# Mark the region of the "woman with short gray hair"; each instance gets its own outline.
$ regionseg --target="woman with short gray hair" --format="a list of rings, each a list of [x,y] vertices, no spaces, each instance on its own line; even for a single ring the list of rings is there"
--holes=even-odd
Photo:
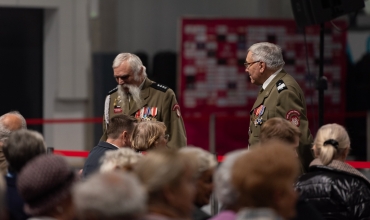
[[[209,152],[197,147],[192,146],[188,146],[180,149],[180,153],[189,156],[196,167],[197,172],[196,173],[196,194],[194,202],[195,207],[195,211],[193,213],[193,220],[202,220],[209,219],[211,216],[203,211],[201,208],[202,207],[209,204],[211,195],[213,191],[213,177],[214,171],[217,165],[217,161],[214,155]]]
[[[236,213],[240,208],[237,201],[239,195],[232,183],[232,169],[235,161],[242,155],[248,152],[245,148],[241,150],[236,150],[226,154],[223,161],[220,165],[216,171],[214,176],[215,190],[215,194],[218,201],[222,205],[222,209],[220,213],[212,218],[210,220],[234,220],[236,217]]]

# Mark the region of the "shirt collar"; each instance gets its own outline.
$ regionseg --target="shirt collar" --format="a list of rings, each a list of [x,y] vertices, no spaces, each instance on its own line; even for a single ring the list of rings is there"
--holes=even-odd
[[[108,143],[118,148],[118,149],[120,148],[116,145],[112,143]]]
[[[274,73],[263,83],[262,88],[265,90],[268,85],[273,79],[282,69],[281,67],[280,69],[279,69]]]

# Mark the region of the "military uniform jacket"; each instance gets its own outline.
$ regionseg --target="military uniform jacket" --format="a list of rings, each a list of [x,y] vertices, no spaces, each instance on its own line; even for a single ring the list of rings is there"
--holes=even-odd
[[[182,117],[181,118],[180,108],[178,104],[173,90],[163,85],[154,82],[146,78],[140,93],[140,97],[142,101],[140,106],[137,105],[134,100],[125,100],[118,96],[117,88],[111,90],[106,98],[103,122],[103,137],[100,139],[104,141],[107,139],[105,132],[110,119],[114,116],[121,114],[125,114],[133,116],[137,118],[141,118],[145,115],[147,120],[155,120],[163,122],[166,125],[167,129],[166,133],[170,134],[168,146],[172,148],[179,148],[187,145],[186,133]],[[120,107],[120,102],[125,102],[125,109]]]
[[[306,104],[303,91],[293,77],[283,70],[278,73],[268,85],[265,90],[261,91],[260,92],[256,100],[250,113],[249,138],[249,145],[251,146],[259,141],[260,130],[263,123],[270,118],[277,117],[281,117],[287,119],[300,128],[301,134],[300,143],[298,151],[304,170],[307,170],[310,162],[312,161],[313,157],[310,150],[313,139],[309,127]]]

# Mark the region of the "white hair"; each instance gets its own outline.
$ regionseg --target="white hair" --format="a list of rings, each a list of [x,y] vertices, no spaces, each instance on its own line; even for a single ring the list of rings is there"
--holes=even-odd
[[[247,50],[252,53],[251,54],[254,61],[261,61],[265,63],[268,68],[273,69],[278,69],[284,66],[285,62],[284,62],[281,48],[277,45],[271,43],[265,42],[261,42],[259,43],[254,44]]]
[[[101,163],[100,172],[107,172],[112,171],[118,168],[124,169],[125,168],[129,168],[129,169],[139,161],[142,156],[142,154],[135,152],[133,149],[129,148],[120,148],[120,149],[112,151],[106,151],[105,155],[100,159]]]
[[[187,146],[180,149],[179,152],[182,154],[188,155],[194,158],[194,162],[196,167],[197,173],[197,174],[198,179],[201,175],[201,173],[208,170],[216,167],[217,165],[217,161],[214,155],[209,152],[198,147],[192,146]]]
[[[12,111],[5,114],[0,117],[0,141],[2,142],[6,140],[10,135],[12,131],[5,125],[4,124],[3,122],[6,117],[10,115],[16,115],[21,121],[21,129],[27,129],[27,126],[25,118],[17,111]]]
[[[141,70],[141,68],[143,69],[142,74],[145,78],[147,76],[146,71],[146,69],[139,57],[137,55],[129,53],[119,53],[115,58],[113,62],[112,69],[116,68],[121,65],[121,64],[123,61],[127,61],[129,64],[131,68],[131,72],[132,70],[134,75],[135,80],[138,80],[139,74]]]
[[[96,173],[91,176],[85,181],[77,183],[73,189],[73,196],[77,214],[83,219],[88,215],[92,215],[99,219],[119,218],[126,219],[124,218],[131,219],[146,212],[146,196],[145,191],[138,179],[134,175],[120,171],[114,171],[116,172]]]
[[[229,153],[225,155],[225,157],[223,161],[216,171],[214,175],[215,190],[215,194],[219,202],[223,204],[226,207],[233,205],[237,202],[238,193],[236,189],[233,187],[232,182],[232,169],[235,161],[243,154],[249,152],[245,149],[240,149],[242,150],[236,150]]]

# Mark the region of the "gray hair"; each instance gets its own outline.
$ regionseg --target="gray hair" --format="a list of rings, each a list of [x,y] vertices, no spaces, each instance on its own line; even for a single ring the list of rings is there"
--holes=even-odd
[[[32,159],[42,154],[46,154],[46,145],[43,137],[39,132],[31,130],[22,129],[12,132],[6,142],[3,148],[4,154],[10,166],[14,171],[18,172]]]
[[[12,111],[5,114],[0,117],[0,142],[4,142],[9,136],[11,134],[12,130],[9,129],[3,122],[6,117],[10,115],[15,115],[20,119],[21,123],[21,129],[27,129],[27,126],[25,118],[17,111]]]
[[[261,42],[259,43],[254,44],[247,50],[252,53],[251,54],[254,61],[261,61],[265,63],[268,68],[273,69],[278,69],[283,67],[285,63],[283,59],[282,53],[282,49],[277,45],[271,43],[265,42]]]
[[[192,146],[187,146],[185,147],[184,147],[179,150],[180,154],[183,154],[188,155],[193,158],[196,168],[197,173],[196,177],[199,178],[203,172],[216,167],[217,165],[217,161],[214,155],[209,152],[198,147]]]
[[[138,79],[138,76],[141,70],[141,67],[143,67],[143,71],[142,73],[145,78],[147,76],[146,71],[146,69],[139,57],[137,55],[129,53],[119,53],[115,58],[113,62],[112,69],[116,68],[121,65],[121,64],[123,61],[127,61],[129,64],[134,74],[135,79]]]
[[[78,216],[84,219],[88,216],[92,216],[96,219],[114,219],[123,218],[131,219],[145,213],[146,209],[146,196],[145,191],[138,179],[134,175],[120,171],[114,171],[116,172],[99,173],[95,173],[85,181],[77,183],[72,190],[75,205]]]
[[[229,153],[225,155],[225,158],[221,164],[216,171],[214,175],[215,190],[215,194],[220,203],[222,203],[226,208],[237,203],[238,193],[232,184],[232,169],[235,161],[243,154],[249,152],[245,149],[240,149],[242,150],[236,150]]]
[[[121,148],[117,150],[110,151],[106,151],[105,155],[100,159],[101,163],[100,172],[107,172],[112,171],[118,168],[123,169],[131,170],[134,165],[139,161],[142,156],[142,154],[135,152],[133,149],[124,147],[126,148]]]
[[[348,134],[346,130],[343,126],[333,123],[335,124],[327,124],[319,128],[315,137],[314,144],[317,150],[318,156],[322,163],[325,165],[329,164],[332,160],[339,157],[346,149],[350,148],[350,139]],[[330,139],[332,139],[338,142],[338,147],[336,148],[330,144],[324,146],[324,142]]]

